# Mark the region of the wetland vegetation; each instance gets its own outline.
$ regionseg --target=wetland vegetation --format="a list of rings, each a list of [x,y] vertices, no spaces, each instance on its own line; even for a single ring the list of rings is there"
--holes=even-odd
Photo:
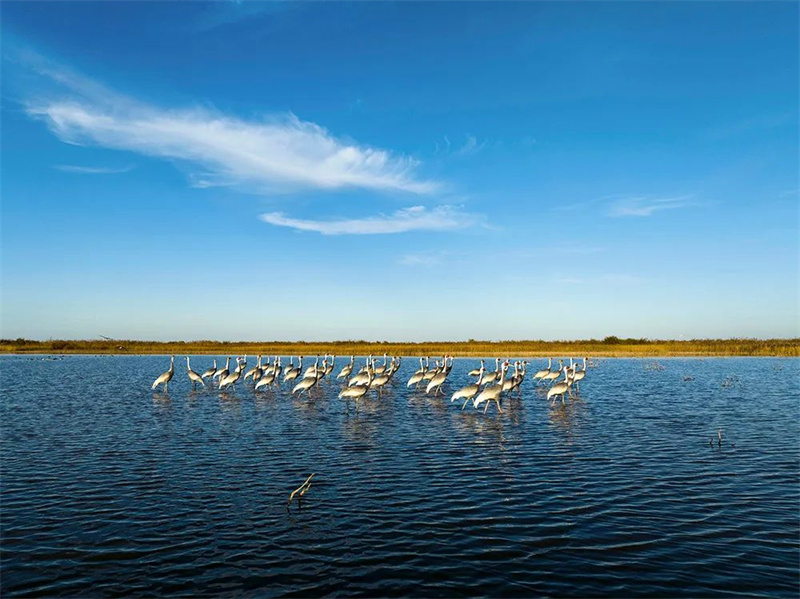
[[[737,356],[800,356],[800,338],[760,339],[741,338],[721,339],[664,340],[627,338],[609,336],[602,339],[562,341],[526,340],[487,341],[481,340],[457,341],[401,342],[355,340],[337,341],[265,341],[261,342],[200,340],[192,341],[150,341],[111,339],[89,340],[51,340],[0,339],[0,353],[131,354],[209,354],[320,355],[333,352],[338,355],[381,355],[385,352],[391,355],[414,356],[450,354],[457,356],[538,356],[563,355],[600,357]]]

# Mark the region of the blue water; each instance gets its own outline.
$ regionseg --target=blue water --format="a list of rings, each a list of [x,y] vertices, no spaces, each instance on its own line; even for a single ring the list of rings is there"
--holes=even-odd
[[[577,397],[551,405],[528,378],[520,398],[504,399],[502,414],[492,405],[485,415],[449,402],[450,393],[468,383],[466,372],[477,365],[476,359],[457,360],[446,387],[448,398],[427,396],[404,385],[419,363],[408,358],[381,398],[363,399],[357,413],[336,397],[340,385],[324,379],[316,397],[291,398],[286,388],[256,394],[248,383],[223,394],[214,389],[192,392],[180,358],[168,394],[149,390],[154,379],[169,366],[165,356],[68,356],[57,361],[28,356],[0,356],[2,437],[0,588],[3,596],[209,595],[236,594],[267,596],[533,596],[797,596],[800,591],[800,359],[667,359],[652,369],[653,360],[606,359],[589,371]],[[287,510],[287,497],[310,473],[317,473],[301,504]],[[196,356],[191,363],[199,373],[211,364],[211,357]]]

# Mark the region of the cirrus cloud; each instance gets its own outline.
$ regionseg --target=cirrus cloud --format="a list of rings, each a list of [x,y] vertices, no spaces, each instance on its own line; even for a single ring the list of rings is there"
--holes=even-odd
[[[258,120],[247,120],[205,108],[168,109],[145,103],[113,91],[87,78],[38,59],[35,70],[57,86],[56,91],[29,102],[25,108],[29,115],[44,122],[52,132],[64,142],[79,145],[92,145],[127,151],[183,163],[192,168],[191,179],[199,187],[234,186],[263,193],[310,189],[331,190],[349,188],[429,194],[442,188],[439,183],[421,178],[416,174],[420,163],[413,158],[336,137],[323,127],[289,113],[268,115]]]
[[[95,174],[119,174],[129,172],[135,167],[131,165],[123,167],[97,167],[89,166],[67,165],[56,165],[54,168],[63,172],[78,174],[86,174],[90,175]]]
[[[608,216],[615,217],[625,217],[629,216],[638,217],[647,217],[662,211],[676,209],[692,205],[690,201],[691,196],[685,195],[684,196],[661,198],[637,197],[630,197],[618,199],[610,204],[608,210]]]
[[[316,232],[325,235],[363,235],[404,233],[414,231],[450,231],[469,227],[479,223],[481,219],[479,215],[462,212],[454,206],[443,205],[430,210],[422,206],[415,206],[402,209],[388,215],[382,214],[360,218],[323,220],[303,219],[289,217],[280,212],[265,213],[260,216],[261,220],[272,225],[291,228],[296,230]]]

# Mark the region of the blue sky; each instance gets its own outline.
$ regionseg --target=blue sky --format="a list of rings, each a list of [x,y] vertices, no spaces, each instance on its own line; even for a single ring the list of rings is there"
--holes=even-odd
[[[2,179],[2,336],[14,338],[269,339],[554,339],[623,336],[663,338],[799,336],[798,2],[229,3],[2,2],[2,13]]]

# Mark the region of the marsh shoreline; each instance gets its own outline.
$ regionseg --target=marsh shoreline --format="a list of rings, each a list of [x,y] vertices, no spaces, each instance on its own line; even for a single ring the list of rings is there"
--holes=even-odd
[[[288,342],[278,341],[256,342],[182,341],[161,342],[132,340],[0,340],[0,354],[108,354],[131,355],[173,354],[214,355],[237,354],[262,355],[321,355],[328,353],[339,355],[380,355],[384,353],[409,357],[448,354],[458,357],[506,357],[511,356],[544,357],[552,356],[631,357],[655,358],[664,357],[718,357],[731,356],[800,357],[800,339],[711,339],[686,341],[625,339],[612,337],[602,340],[554,341],[536,341],[392,342],[342,341],[318,342]]]

